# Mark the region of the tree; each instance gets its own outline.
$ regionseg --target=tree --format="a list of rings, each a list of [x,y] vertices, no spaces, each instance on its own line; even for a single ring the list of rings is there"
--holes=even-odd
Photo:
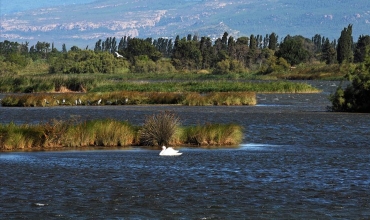
[[[143,55],[147,56],[154,61],[156,61],[160,59],[162,55],[155,47],[151,42],[151,40],[147,39],[145,40],[137,38],[131,38],[127,43],[127,47],[125,50],[125,55],[127,59],[134,63],[135,59],[135,57]]]
[[[255,51],[257,48],[257,41],[253,34],[250,36],[250,41],[249,46],[250,50]]]
[[[67,53],[66,45],[64,43],[62,46],[62,53]]]
[[[31,55],[33,59],[37,59],[41,58],[42,59],[46,59],[48,57],[48,53],[52,50],[48,49],[50,48],[50,43],[46,42],[40,42],[38,41],[35,45],[30,48],[30,55]]]
[[[264,74],[268,74],[274,72],[282,72],[288,70],[290,66],[290,64],[283,58],[282,57],[278,58],[274,55],[274,51],[267,48],[265,49],[264,49],[262,54],[265,61],[263,63],[260,67],[259,70],[260,73]]]
[[[235,52],[235,47],[236,43],[233,37],[231,35],[228,40],[227,46],[228,56],[232,58],[233,59],[237,58],[236,57]]]
[[[358,40],[355,47],[354,54],[354,62],[357,63],[363,62],[365,58],[366,52],[366,48],[370,46],[370,36],[368,35],[361,35]]]
[[[322,54],[321,59],[323,62],[324,60],[326,64],[331,64],[335,63],[336,59],[336,52],[334,48],[330,42],[328,38],[327,37],[322,47]]]
[[[214,55],[212,46],[212,42],[210,38],[211,37],[201,37],[199,48],[199,49],[201,53],[202,61],[201,68],[204,69],[211,68],[211,66],[213,66],[212,60],[214,59]]]
[[[195,69],[199,69],[201,66],[202,57],[202,53],[200,49],[200,42],[196,41],[188,41],[184,38],[180,40],[176,38],[172,56],[172,62],[176,69],[186,69],[190,70]]]
[[[5,42],[0,42],[0,54],[2,55],[6,55],[12,53],[17,52],[19,44],[20,43],[15,42],[11,42],[7,40],[3,41]]]
[[[320,34],[316,34],[312,39],[312,41],[315,47],[315,52],[321,52],[322,50],[322,38]]]
[[[225,31],[221,39],[222,46],[222,50],[227,50],[228,37],[228,33],[226,32]]]
[[[172,52],[172,42],[171,38],[170,40],[166,38],[159,38],[155,40],[154,39],[153,44],[158,51],[161,52],[163,57],[169,57]]]
[[[269,39],[268,48],[272,50],[276,50],[278,42],[278,37],[274,32],[270,34]]]
[[[363,62],[356,69],[352,74],[347,75],[347,79],[351,81],[351,85],[350,83],[344,91],[340,86],[336,91],[330,98],[332,105],[330,110],[335,111],[360,112],[370,112],[370,50],[369,46],[366,50],[366,54]]]
[[[69,49],[72,51],[76,51],[74,52],[79,51],[82,50],[76,46],[73,46]]]
[[[292,37],[288,35],[280,45],[279,50],[274,54],[278,57],[283,57],[289,63],[293,66],[303,62],[307,62],[310,57],[310,53],[309,51],[306,47],[305,49],[305,44],[304,44],[307,40],[301,36],[296,36]]]
[[[235,49],[235,58],[242,63],[246,63],[247,61],[247,54],[249,50],[248,44],[249,42],[249,38],[247,37],[240,37],[236,40]]]
[[[339,63],[348,62],[352,62],[353,60],[353,55],[352,48],[353,44],[352,31],[352,26],[351,24],[346,28],[345,28],[342,30],[340,38],[338,39],[337,52],[337,60]]]
[[[269,36],[267,33],[266,35],[263,39],[263,49],[264,49],[268,48]]]

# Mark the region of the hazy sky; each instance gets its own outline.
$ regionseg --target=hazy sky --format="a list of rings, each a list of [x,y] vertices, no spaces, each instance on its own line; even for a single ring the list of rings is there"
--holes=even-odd
[[[35,0],[31,1],[27,0],[1,0],[0,3],[0,13],[1,15],[25,11],[27,10],[40,8],[45,7],[51,7],[61,5],[81,4],[93,2],[96,0]]]

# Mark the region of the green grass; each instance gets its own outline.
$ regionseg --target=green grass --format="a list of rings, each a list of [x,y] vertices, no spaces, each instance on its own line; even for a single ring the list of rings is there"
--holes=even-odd
[[[122,91],[158,92],[197,92],[201,93],[218,92],[263,92],[286,93],[319,92],[321,91],[305,83],[299,83],[287,81],[243,81],[221,80],[223,81],[215,80],[208,80],[206,81],[189,81],[183,82],[179,81],[153,82],[146,81],[136,82],[124,82],[113,84],[105,85],[94,88],[91,92],[99,92]]]
[[[330,64],[330,65],[323,63],[316,63],[312,64],[300,64],[295,68],[288,71],[281,73],[272,73],[268,75],[277,79],[301,80],[342,80],[345,75],[352,71],[356,68],[357,64]]]
[[[243,134],[243,130],[241,126],[234,124],[208,124],[204,125],[199,125],[191,127],[184,128],[183,134],[183,138],[187,143],[195,145],[236,145],[242,142]]]
[[[62,121],[54,120],[47,123],[34,125],[27,124],[17,125],[13,123],[5,124],[0,124],[0,151],[33,150],[62,148],[97,147],[114,147],[119,146],[123,147],[130,146],[143,146],[149,144],[141,140],[142,130],[143,126],[134,126],[126,122],[109,119],[105,119],[86,121],[77,123],[77,119],[72,119],[67,121]],[[176,131],[172,133],[168,140],[170,145],[191,145],[202,146],[207,145],[211,146],[216,145],[237,145],[241,143],[243,136],[243,128],[235,124],[207,124],[184,127],[176,127]]]
[[[307,66],[302,67],[298,70],[290,71],[286,73],[273,74],[269,75],[247,74],[248,73],[240,74],[216,75],[212,74],[194,73],[172,73],[150,74],[135,74],[131,73],[113,74],[39,74],[36,75],[28,74],[11,76],[7,75],[0,78],[0,92],[24,92],[28,93],[33,92],[47,92],[64,91],[101,92],[124,91],[144,91],[167,92],[215,92],[238,91],[269,92],[300,92],[299,90],[293,91],[286,91],[283,86],[289,84],[294,85],[294,82],[276,81],[276,79],[307,79],[310,77],[316,79],[315,75],[323,75],[321,72],[327,73],[331,71],[335,73],[338,72],[348,72],[347,68],[334,65],[330,67],[324,66],[320,67],[316,65],[309,70]],[[314,87],[308,89],[315,91]]]

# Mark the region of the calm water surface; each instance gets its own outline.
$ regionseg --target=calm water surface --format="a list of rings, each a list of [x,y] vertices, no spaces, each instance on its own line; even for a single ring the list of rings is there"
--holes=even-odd
[[[325,91],[319,94],[258,94],[258,106],[219,107],[143,106],[58,107],[54,108],[8,108],[0,107],[0,119],[3,124],[12,121],[19,123],[37,123],[56,118],[63,119],[73,117],[80,119],[111,118],[130,121],[134,124],[144,123],[145,116],[165,110],[171,110],[178,114],[183,125],[188,125],[207,122],[224,123],[234,122],[245,126],[245,135],[243,144],[235,148],[206,149],[180,148],[183,153],[180,157],[159,157],[159,150],[135,149],[110,149],[90,151],[38,152],[24,152],[0,153],[0,219],[206,219],[370,219],[370,114],[326,113],[326,107],[329,103],[327,97],[335,88],[332,82],[309,82]]]

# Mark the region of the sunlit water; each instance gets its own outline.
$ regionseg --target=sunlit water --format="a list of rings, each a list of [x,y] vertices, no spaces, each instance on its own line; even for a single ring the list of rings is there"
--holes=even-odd
[[[171,110],[180,116],[182,124],[187,125],[208,122],[226,123],[233,122],[243,125],[245,129],[243,144],[234,148],[204,149],[184,147],[179,150],[184,153],[178,157],[159,157],[159,150],[135,149],[120,149],[49,152],[22,152],[0,153],[0,219],[269,219],[370,219],[370,114],[326,113],[326,106],[330,104],[326,97],[333,90],[331,82],[312,82],[316,86],[325,88],[322,94],[258,94],[259,106],[215,107],[150,106],[59,107],[53,108],[8,108],[0,107],[0,122],[36,123],[55,118],[61,119],[74,117],[80,120],[106,117],[129,121],[135,124],[144,123],[145,116],[164,110]]]

